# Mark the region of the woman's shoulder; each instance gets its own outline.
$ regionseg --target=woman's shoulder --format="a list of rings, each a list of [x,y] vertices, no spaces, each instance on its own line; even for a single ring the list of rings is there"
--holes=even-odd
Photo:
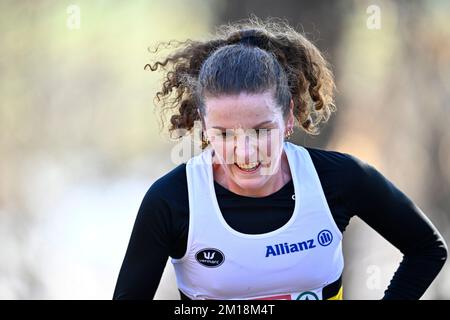
[[[353,185],[358,184],[369,175],[377,170],[370,164],[354,155],[345,152],[309,147],[304,147],[308,152],[312,160],[316,170],[319,175],[325,177],[335,180],[336,178],[342,185],[343,183]]]
[[[156,179],[150,186],[144,198],[148,198],[152,200],[157,200],[176,201],[178,197],[183,196],[187,191],[186,164],[187,163],[182,163],[177,166],[168,172]]]
[[[347,169],[352,170],[364,169],[364,167],[368,165],[366,162],[359,158],[354,155],[348,153],[332,150],[327,150],[318,148],[308,147],[304,147],[308,152],[315,165],[317,164],[323,166],[331,167],[335,167],[341,169]]]

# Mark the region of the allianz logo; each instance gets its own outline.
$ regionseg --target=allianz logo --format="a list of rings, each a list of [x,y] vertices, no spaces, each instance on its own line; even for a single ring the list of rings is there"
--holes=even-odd
[[[279,243],[274,245],[270,245],[266,246],[266,253],[265,257],[276,256],[313,249],[317,247],[316,245],[315,238],[307,240],[293,243]],[[328,230],[323,230],[319,232],[317,237],[317,241],[319,245],[325,247],[331,244],[333,237],[332,233]]]

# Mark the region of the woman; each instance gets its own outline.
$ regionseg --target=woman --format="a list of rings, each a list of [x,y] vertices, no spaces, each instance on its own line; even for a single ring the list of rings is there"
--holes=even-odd
[[[405,256],[384,295],[383,299],[419,299],[442,268],[447,256],[446,244],[439,233],[418,207],[372,166],[348,154],[298,146],[286,141],[293,132],[296,121],[307,134],[318,134],[320,123],[325,123],[335,109],[333,103],[334,80],[327,63],[314,45],[286,24],[251,20],[245,23],[223,26],[215,39],[204,41],[186,41],[180,49],[166,59],[150,67],[153,71],[161,67],[167,71],[162,89],[157,96],[166,108],[175,108],[177,112],[171,119],[171,131],[182,129],[193,130],[195,121],[201,121],[204,139],[201,153],[180,165],[156,181],[147,192],[140,207],[114,293],[113,299],[153,299],[169,255],[174,266],[181,299],[343,299],[342,275],[344,264],[342,249],[342,235],[352,216],[357,215],[402,252]],[[176,99],[167,99],[174,90]]]

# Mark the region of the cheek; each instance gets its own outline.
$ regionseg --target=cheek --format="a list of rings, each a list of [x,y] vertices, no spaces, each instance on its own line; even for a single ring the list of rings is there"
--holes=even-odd
[[[259,151],[260,155],[267,159],[276,156],[279,154],[281,147],[282,149],[283,139],[283,135],[281,135],[279,130],[274,130],[269,134],[268,134],[260,139],[259,142]]]
[[[221,139],[217,139],[215,140],[211,140],[211,144],[217,157],[221,164],[234,164],[234,143],[231,141],[222,141]]]

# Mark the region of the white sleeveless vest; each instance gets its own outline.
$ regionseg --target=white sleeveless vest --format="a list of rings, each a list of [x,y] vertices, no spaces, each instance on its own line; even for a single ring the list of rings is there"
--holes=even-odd
[[[343,271],[344,263],[342,251],[342,235],[333,218],[324,195],[319,178],[307,149],[285,141],[283,147],[287,155],[295,191],[295,206],[293,214],[289,221],[278,229],[267,233],[254,235],[241,233],[231,228],[222,216],[215,193],[212,166],[212,150],[209,146],[200,154],[190,159],[186,165],[189,200],[189,228],[186,254],[180,259],[171,259],[175,270],[178,287],[185,295],[192,299],[289,299],[322,299],[322,288],[340,278]]]

